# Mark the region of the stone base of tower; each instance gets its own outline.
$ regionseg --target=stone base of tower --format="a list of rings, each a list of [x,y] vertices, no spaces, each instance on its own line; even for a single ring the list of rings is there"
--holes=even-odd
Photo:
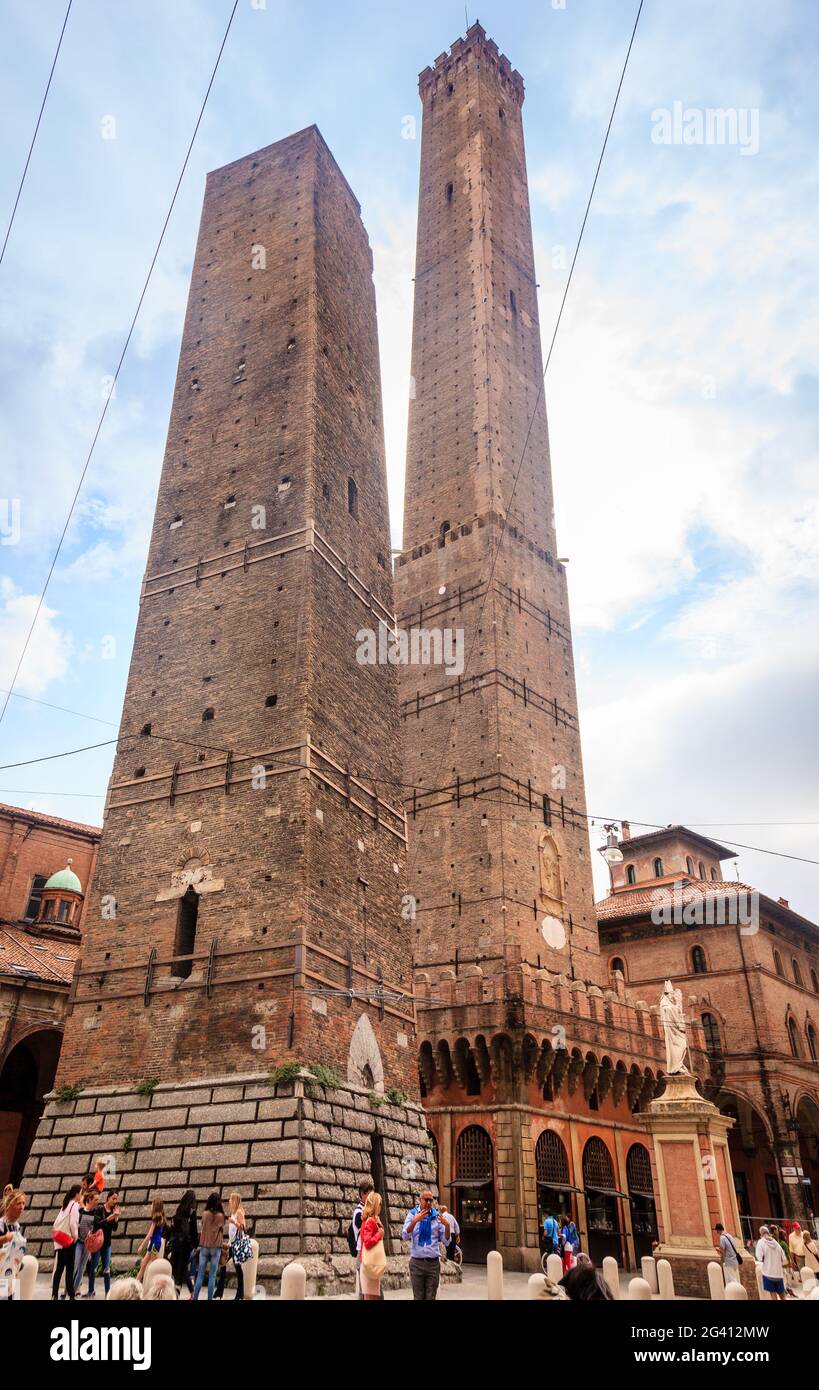
[[[149,1093],[121,1087],[86,1088],[66,1100],[51,1094],[39,1126],[22,1185],[28,1197],[26,1229],[31,1254],[52,1253],[51,1228],[65,1192],[91,1170],[99,1157],[106,1161],[107,1190],[119,1190],[122,1215],[113,1243],[113,1268],[123,1270],[134,1265],[136,1247],[145,1235],[151,1201],[158,1196],[171,1213],[187,1187],[196,1191],[201,1210],[208,1193],[218,1190],[225,1202],[231,1190],[240,1191],[252,1234],[260,1244],[258,1278],[273,1292],[284,1265],[296,1257],[306,1260],[311,1291],[331,1293],[354,1288],[354,1269],[346,1237],[361,1178],[371,1175],[385,1202],[390,1287],[408,1282],[408,1268],[399,1237],[403,1220],[422,1186],[436,1190],[430,1140],[421,1106],[345,1084],[320,1084],[310,1072],[301,1068],[293,1078],[274,1080],[263,1075],[217,1077],[193,1082],[158,1085]]]

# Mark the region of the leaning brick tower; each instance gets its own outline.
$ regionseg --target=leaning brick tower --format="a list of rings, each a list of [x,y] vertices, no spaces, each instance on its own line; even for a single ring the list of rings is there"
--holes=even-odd
[[[141,1206],[154,1191],[172,1204],[184,1189],[242,1184],[265,1256],[344,1254],[351,1205],[361,1173],[371,1169],[396,1224],[417,1179],[429,1177],[427,1134],[419,1105],[410,957],[401,916],[406,834],[400,790],[397,683],[393,666],[359,664],[357,633],[393,621],[388,518],[372,258],[358,204],[316,127],[309,128],[209,175],[193,269],[170,424],[81,967],[75,978],[55,1097],[45,1112],[26,1179],[46,1219],[56,1194],[100,1153],[109,1156],[125,1205],[124,1241],[144,1224]],[[291,1074],[318,1066],[320,1082]]]
[[[613,1253],[623,1264],[635,1261],[630,1213],[605,1209],[586,1192],[589,1139],[609,1200],[622,1200],[629,1135],[649,1163],[640,1110],[654,1095],[663,1059],[655,1017],[627,1002],[622,981],[605,980],[597,937],[566,574],[556,549],[538,306],[522,124],[523,80],[478,23],[419,76],[423,118],[403,550],[396,567],[397,620],[402,629],[463,629],[464,670],[418,661],[399,668],[409,835],[408,888],[412,905],[424,1099],[437,1145],[439,1186],[460,1217],[474,1259],[496,1244],[511,1267],[537,1267],[540,1222],[547,1203],[575,1215],[584,1235],[595,1232],[596,1254]],[[618,1230],[609,1250],[601,1233]]]

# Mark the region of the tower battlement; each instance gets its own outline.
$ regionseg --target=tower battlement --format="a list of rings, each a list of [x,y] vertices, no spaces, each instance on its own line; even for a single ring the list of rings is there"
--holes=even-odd
[[[424,102],[449,88],[451,94],[457,74],[473,59],[477,63],[486,62],[496,74],[500,82],[522,107],[525,92],[523,79],[520,73],[514,69],[506,55],[500,52],[496,43],[487,37],[485,29],[477,22],[468,28],[466,36],[458,39],[452,44],[450,50],[439,55],[432,65],[423,70],[419,76],[419,92]]]

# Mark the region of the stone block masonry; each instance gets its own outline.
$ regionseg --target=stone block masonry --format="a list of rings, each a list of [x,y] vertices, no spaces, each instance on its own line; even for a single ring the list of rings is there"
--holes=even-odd
[[[66,1189],[104,1157],[108,1168],[107,1190],[119,1189],[123,1214],[113,1242],[114,1267],[125,1269],[134,1264],[136,1247],[147,1231],[151,1199],[160,1197],[171,1214],[186,1188],[195,1189],[201,1208],[210,1191],[219,1191],[225,1204],[231,1190],[240,1191],[252,1234],[260,1243],[259,1277],[278,1277],[285,1262],[295,1257],[310,1257],[311,1282],[317,1287],[352,1288],[353,1272],[346,1235],[362,1177],[371,1175],[385,1202],[388,1253],[394,1257],[393,1277],[405,1275],[400,1236],[402,1222],[423,1184],[435,1189],[431,1145],[422,1108],[348,1085],[335,1088],[317,1082],[306,1069],[293,1079],[275,1083],[260,1075],[208,1078],[187,1085],[161,1084],[148,1096],[122,1087],[89,1088],[70,1100],[49,1098],[29,1162],[24,1186],[28,1196],[26,1231],[32,1253],[50,1255],[53,1222]]]

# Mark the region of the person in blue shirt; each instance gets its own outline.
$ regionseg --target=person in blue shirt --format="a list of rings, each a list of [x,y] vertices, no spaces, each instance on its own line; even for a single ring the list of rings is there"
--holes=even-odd
[[[559,1249],[560,1233],[559,1222],[555,1216],[548,1214],[545,1219],[543,1225],[544,1234],[546,1245],[546,1254],[558,1253]]]
[[[436,1299],[440,1276],[440,1262],[439,1243],[448,1244],[450,1239],[450,1228],[447,1216],[442,1216],[435,1207],[432,1192],[425,1190],[420,1193],[419,1203],[411,1209],[404,1221],[401,1240],[410,1242],[410,1278],[414,1301],[432,1301]]]

